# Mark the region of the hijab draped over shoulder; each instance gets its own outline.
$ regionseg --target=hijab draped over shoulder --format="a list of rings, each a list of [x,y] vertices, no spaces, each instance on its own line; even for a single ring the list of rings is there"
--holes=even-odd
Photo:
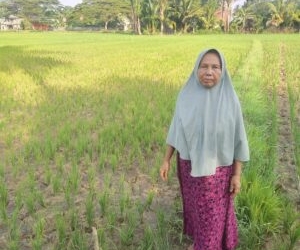
[[[179,93],[176,104],[175,112],[169,130],[167,138],[167,143],[175,148],[179,152],[181,159],[190,160],[192,168],[191,175],[195,177],[214,175],[218,166],[228,166],[232,164],[234,160],[245,161],[249,161],[249,151],[242,113],[239,101],[232,84],[231,79],[227,70],[224,57],[220,52],[214,49],[209,49],[200,53],[197,60],[193,71],[188,80]],[[221,60],[222,71],[219,83],[211,88],[204,87],[199,81],[197,74],[199,65],[204,55],[211,51],[217,53]]]

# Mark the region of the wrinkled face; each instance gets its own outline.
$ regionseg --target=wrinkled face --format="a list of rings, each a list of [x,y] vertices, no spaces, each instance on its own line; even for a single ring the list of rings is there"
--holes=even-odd
[[[209,53],[205,54],[200,63],[199,66],[197,74],[198,74],[198,78],[200,82],[203,86],[207,88],[211,88],[215,86],[220,80],[221,75],[222,71],[221,61],[219,57],[216,53],[211,52],[207,52]]]

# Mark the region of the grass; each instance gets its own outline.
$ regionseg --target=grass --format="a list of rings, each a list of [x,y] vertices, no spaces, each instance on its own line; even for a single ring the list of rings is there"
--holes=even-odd
[[[299,67],[297,63],[299,56],[298,35],[223,35],[179,36],[137,36],[90,33],[2,33],[0,39],[0,154],[3,160],[0,164],[0,213],[1,225],[0,249],[25,249],[26,244],[35,249],[43,248],[58,249],[92,249],[91,227],[97,227],[99,245],[104,249],[183,249],[190,243],[181,233],[181,208],[175,168],[171,170],[171,178],[166,185],[159,180],[159,169],[165,148],[165,137],[173,112],[177,93],[189,75],[199,51],[207,47],[216,47],[223,51],[236,89],[242,104],[251,152],[251,161],[244,166],[242,192],[236,200],[240,232],[240,249],[265,249],[267,241],[280,239],[280,244],[274,244],[272,249],[292,249],[299,238],[299,227],[293,205],[276,189],[274,172],[277,162],[277,145],[276,94],[274,88],[279,80],[279,49],[283,43],[286,52],[284,56],[290,100],[296,163],[299,170]]]

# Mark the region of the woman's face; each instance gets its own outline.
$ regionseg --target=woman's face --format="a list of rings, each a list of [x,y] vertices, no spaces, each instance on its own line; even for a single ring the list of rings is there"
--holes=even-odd
[[[218,55],[214,53],[208,52],[209,53],[205,54],[200,63],[199,66],[197,74],[198,74],[198,78],[200,82],[203,86],[207,88],[211,88],[215,86],[220,80],[221,75],[222,71],[221,63],[220,59]]]

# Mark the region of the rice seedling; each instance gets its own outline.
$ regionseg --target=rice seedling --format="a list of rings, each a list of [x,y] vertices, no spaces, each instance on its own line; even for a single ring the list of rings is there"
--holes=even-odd
[[[99,195],[99,203],[102,216],[104,216],[108,213],[107,212],[109,206],[109,202],[110,194],[108,190],[106,190],[102,191]]]
[[[158,210],[156,215],[157,217],[157,230],[156,235],[157,239],[156,244],[159,244],[155,247],[161,247],[164,249],[170,249],[170,244],[169,240],[168,229],[167,225],[168,225],[165,212],[161,210]]]
[[[77,192],[80,184],[80,175],[79,168],[77,164],[72,164],[72,167],[68,177],[66,185],[67,185],[67,188],[69,188],[73,194]]]
[[[32,249],[37,250],[41,249],[43,244],[43,240],[45,227],[46,222],[44,218],[38,218],[37,222],[35,224],[33,229],[34,239],[32,241]]]
[[[0,213],[2,219],[5,220],[7,219],[7,211],[8,197],[8,191],[5,183],[4,180],[1,180],[3,178],[0,178]]]
[[[111,209],[107,215],[106,217],[107,221],[107,225],[106,223],[108,230],[109,228],[110,233],[111,233],[116,229],[118,228],[116,228],[117,222],[117,212],[115,210]]]
[[[86,219],[89,226],[90,227],[92,227],[94,221],[95,215],[94,200],[94,195],[93,193],[89,193],[86,200],[85,204],[86,210]]]
[[[88,246],[85,235],[83,234],[82,233],[80,229],[76,228],[71,234],[69,243],[67,249],[69,250],[73,249],[84,250],[88,249]]]
[[[119,230],[120,240],[121,240],[121,244],[125,246],[130,246],[132,242],[134,237],[134,233],[136,229],[137,224],[137,220],[136,215],[134,211],[129,211],[126,216],[126,223],[123,223],[123,224]]]
[[[56,233],[57,233],[58,247],[60,249],[64,247],[66,243],[67,239],[67,230],[65,222],[65,218],[60,214],[59,214],[55,217]]]
[[[125,212],[129,207],[130,203],[130,197],[128,192],[123,189],[122,191],[121,189],[121,193],[119,199],[119,203],[120,213],[122,217],[123,217],[123,216]]]
[[[54,177],[53,175],[51,182],[53,194],[55,195],[61,190],[62,182],[62,178],[61,174],[59,174],[57,173]]]
[[[147,195],[146,201],[145,204],[145,209],[150,209],[151,206],[154,198],[155,196],[155,192],[152,190],[150,190]]]
[[[151,228],[151,227],[148,226],[145,228],[144,235],[138,248],[138,250],[148,250],[155,249],[155,243],[156,241],[155,234]]]
[[[9,225],[9,233],[8,244],[8,248],[11,250],[16,250],[20,248],[20,238],[21,234],[19,225],[18,220],[18,210],[15,210],[12,215],[11,218]]]

